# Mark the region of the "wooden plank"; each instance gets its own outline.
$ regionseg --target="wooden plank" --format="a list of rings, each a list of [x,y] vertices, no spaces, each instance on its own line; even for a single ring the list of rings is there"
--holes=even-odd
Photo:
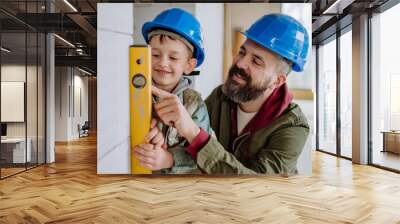
[[[314,92],[313,94],[312,90],[306,89],[290,89],[290,91],[293,95],[294,99],[301,100],[314,100]]]

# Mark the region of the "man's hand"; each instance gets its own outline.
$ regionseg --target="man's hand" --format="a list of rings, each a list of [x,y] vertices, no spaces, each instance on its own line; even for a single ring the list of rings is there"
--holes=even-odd
[[[171,168],[173,165],[173,157],[172,155],[167,149],[160,146],[149,144],[140,144],[134,148],[134,152],[136,157],[139,161],[141,166],[148,169],[153,170],[158,170],[166,168]]]
[[[152,94],[159,97],[159,103],[154,104],[154,108],[162,122],[167,125],[171,126],[177,129],[178,133],[183,137],[190,143],[192,142],[195,137],[200,133],[200,129],[195,122],[194,122],[184,106],[182,104],[177,96],[168,92],[162,90],[152,85]]]

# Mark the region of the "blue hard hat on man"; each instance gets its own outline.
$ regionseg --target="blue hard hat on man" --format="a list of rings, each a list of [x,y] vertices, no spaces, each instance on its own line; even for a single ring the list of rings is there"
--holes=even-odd
[[[267,49],[271,51],[290,62],[291,62],[293,71],[299,72],[303,71],[306,62],[309,45],[309,37],[305,27],[296,20],[290,16],[282,14],[270,14],[264,16],[258,20],[246,31],[242,33],[249,39]]]
[[[187,12],[181,9],[177,8],[174,8],[164,11],[157,16],[153,21],[145,23],[142,28],[142,34],[148,44],[150,39],[148,37],[150,32],[157,29],[162,29],[176,33],[186,39],[189,43],[193,45],[194,49],[194,56],[197,61],[196,67],[200,66],[203,62],[205,57],[200,23],[198,21],[194,16]]]

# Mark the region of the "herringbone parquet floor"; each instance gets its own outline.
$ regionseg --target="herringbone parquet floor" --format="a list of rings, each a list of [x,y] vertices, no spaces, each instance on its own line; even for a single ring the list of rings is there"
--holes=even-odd
[[[211,177],[207,176],[183,177],[158,177],[100,176],[96,175],[96,142],[94,136],[79,141],[56,145],[56,163],[40,167],[0,181],[0,223],[214,223],[346,223],[400,223],[400,175],[367,166],[352,165],[350,161],[340,159],[318,152],[314,154],[313,176],[304,176],[282,177],[278,176],[256,177],[247,176],[235,177]]]

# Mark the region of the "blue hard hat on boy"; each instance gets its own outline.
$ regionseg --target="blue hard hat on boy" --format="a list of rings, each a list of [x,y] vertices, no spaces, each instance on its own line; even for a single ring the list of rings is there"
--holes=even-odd
[[[282,14],[270,14],[264,16],[255,22],[248,30],[242,33],[248,38],[253,41],[293,63],[292,68],[293,70],[298,72],[303,71],[306,62],[309,45],[309,37],[305,27],[296,20],[290,16]]]
[[[145,23],[142,28],[142,33],[147,43],[149,43],[148,34],[153,30],[158,29],[162,29],[166,30],[171,31],[180,35],[193,45],[194,49],[194,56],[197,61],[196,67],[198,67],[203,63],[204,59],[204,49],[203,44],[200,24],[194,16],[187,12],[181,9],[177,8],[173,8],[168,10],[164,11],[157,16],[153,21]]]

